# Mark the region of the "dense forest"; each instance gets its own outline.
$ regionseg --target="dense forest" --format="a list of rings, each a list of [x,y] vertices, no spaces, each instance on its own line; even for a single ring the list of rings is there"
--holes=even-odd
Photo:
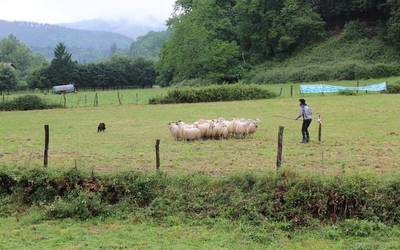
[[[207,1],[197,0],[177,0],[174,13],[168,22],[171,37],[162,50],[157,65],[158,75],[158,82],[164,85],[168,85],[190,79],[208,79],[214,82],[233,82],[243,79],[253,79],[257,74],[254,70],[260,72],[286,60],[311,46],[325,42],[330,43],[332,47],[324,45],[326,50],[333,50],[354,44],[348,41],[353,41],[375,52],[381,50],[392,50],[400,47],[400,2],[395,0],[211,0]],[[388,66],[384,59],[377,67],[383,68],[384,74],[399,74],[398,58],[392,58]],[[342,67],[348,71],[349,65],[356,71],[360,63],[374,58],[362,58],[354,54],[352,63]],[[345,72],[340,78],[346,78],[369,77],[368,73],[359,76],[354,72]],[[320,77],[314,75],[313,80],[318,80],[338,77],[332,72],[328,72]],[[371,49],[367,42],[358,42],[363,39],[372,40],[375,47]],[[274,82],[275,77],[263,79],[259,77],[259,82]],[[306,75],[292,80],[308,80]],[[363,71],[369,71],[364,65],[360,65]],[[266,66],[261,68],[254,66],[259,64]],[[339,58],[336,58],[336,63],[340,63]]]

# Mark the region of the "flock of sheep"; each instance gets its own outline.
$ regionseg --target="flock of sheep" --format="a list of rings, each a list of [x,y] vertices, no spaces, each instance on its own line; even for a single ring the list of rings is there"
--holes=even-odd
[[[240,119],[226,120],[222,118],[212,120],[206,120],[202,119],[192,124],[188,124],[181,121],[173,122],[169,123],[169,129],[173,137],[177,140],[185,140],[189,141],[203,139],[227,139],[233,137],[242,139],[255,133],[261,120],[245,119]]]

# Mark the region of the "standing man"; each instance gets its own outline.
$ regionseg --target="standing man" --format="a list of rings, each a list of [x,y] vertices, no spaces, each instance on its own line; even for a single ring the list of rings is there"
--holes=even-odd
[[[308,129],[312,121],[312,111],[310,107],[307,104],[305,99],[299,99],[300,105],[300,113],[296,120],[303,118],[303,122],[301,132],[302,130],[302,136],[303,138],[302,143],[308,143],[310,140],[309,132]]]

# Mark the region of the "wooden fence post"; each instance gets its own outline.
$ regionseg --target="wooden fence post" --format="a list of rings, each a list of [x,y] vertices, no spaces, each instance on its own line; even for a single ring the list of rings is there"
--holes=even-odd
[[[97,107],[98,105],[98,96],[97,92],[95,93],[94,106]]]
[[[322,122],[321,117],[319,114],[318,121],[319,125],[318,136],[318,141],[321,142],[322,142]]]
[[[293,96],[293,85],[291,85],[290,90],[290,94],[292,98]]]
[[[359,92],[359,81],[357,81],[357,85],[356,94],[360,93]]]
[[[119,91],[117,91],[117,95],[119,103],[119,105],[122,105],[122,103]]]
[[[49,141],[49,125],[44,125],[45,133],[45,141],[44,158],[44,167],[47,168],[48,166],[48,157]]]
[[[280,168],[282,163],[283,145],[283,137],[284,127],[282,126],[279,127],[278,138],[278,148],[277,155],[276,168],[278,172]]]
[[[283,91],[283,87],[281,87],[279,96],[282,96]]]
[[[158,139],[157,138],[155,147],[156,151],[156,170],[159,171],[160,167],[160,157],[159,152],[160,146],[159,148],[160,144],[160,139]]]
[[[63,93],[63,98],[64,104],[63,105],[65,109],[66,106],[66,98],[65,93]]]

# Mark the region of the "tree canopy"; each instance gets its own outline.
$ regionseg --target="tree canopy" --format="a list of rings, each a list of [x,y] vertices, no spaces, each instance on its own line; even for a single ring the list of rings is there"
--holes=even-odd
[[[400,48],[400,2],[395,0],[232,0],[176,0],[173,17],[168,21],[171,37],[162,48],[157,68],[159,74],[158,82],[167,85],[187,79],[197,78],[210,79],[217,82],[230,81],[239,79],[245,69],[251,65],[259,64],[267,60],[280,60],[289,56],[308,45],[320,41],[336,30],[341,30],[349,21],[359,21],[367,26],[384,27],[386,40]]]
[[[7,38],[0,40],[0,63],[13,63],[16,67],[16,71],[15,73],[18,81],[22,83],[26,82],[26,78],[31,71],[46,64],[46,60],[41,56],[33,54],[31,50],[25,45],[19,41],[17,39],[14,35],[9,35]]]

